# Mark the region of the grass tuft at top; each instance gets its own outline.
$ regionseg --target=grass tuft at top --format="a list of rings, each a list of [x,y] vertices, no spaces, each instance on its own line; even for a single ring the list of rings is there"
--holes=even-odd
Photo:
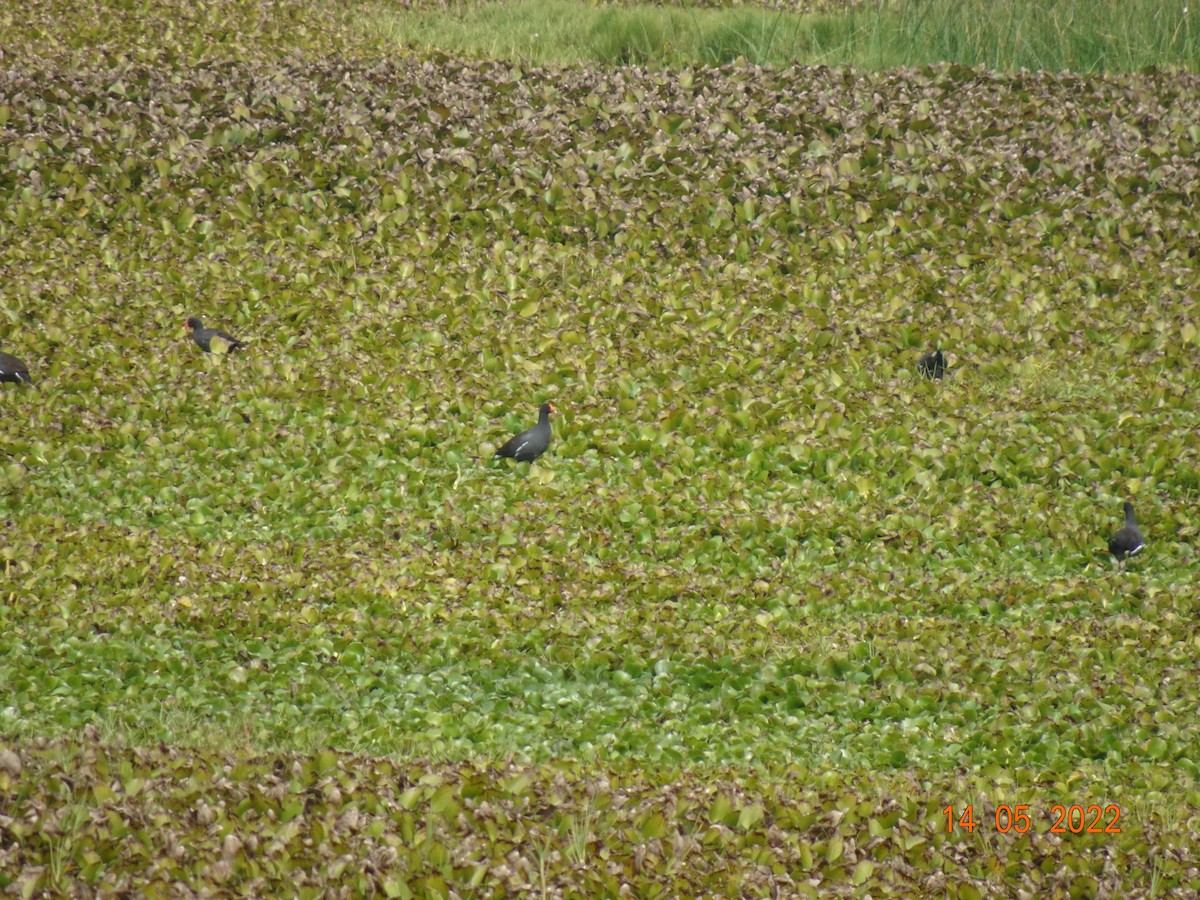
[[[1032,0],[915,0],[834,14],[813,14],[748,7],[726,8],[596,5],[566,0],[515,0],[508,2],[460,5],[450,9],[389,9],[374,13],[368,29],[406,47],[560,64],[587,62],[665,66],[720,65],[742,58],[757,65],[818,64],[879,68],[948,62],[1008,71],[1022,69],[1087,72],[1128,72],[1151,66],[1178,66],[1195,70],[1200,59],[1200,24],[1186,4],[1139,0],[1121,3],[1072,0],[1049,4]]]

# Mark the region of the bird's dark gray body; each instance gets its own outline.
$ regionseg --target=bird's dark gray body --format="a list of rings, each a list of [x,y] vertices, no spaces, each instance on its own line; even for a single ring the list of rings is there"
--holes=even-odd
[[[540,406],[538,423],[512,437],[496,451],[495,456],[514,459],[519,462],[533,462],[547,450],[551,439],[550,414],[556,410],[551,403],[547,402]]]
[[[1129,557],[1141,551],[1144,547],[1144,537],[1137,525],[1132,503],[1125,501],[1124,506],[1125,525],[1109,540],[1109,550],[1122,567]]]
[[[11,354],[0,352],[0,382],[18,383],[22,382],[33,385],[27,365],[21,360]]]
[[[947,369],[944,353],[939,349],[925,354],[918,360],[918,370],[922,377],[930,379],[942,379]]]
[[[245,346],[244,342],[238,340],[222,330],[204,327],[200,319],[196,317],[189,317],[184,327],[191,330],[192,339],[206,352],[214,352],[213,341],[217,342],[219,348],[218,352],[232,352]]]

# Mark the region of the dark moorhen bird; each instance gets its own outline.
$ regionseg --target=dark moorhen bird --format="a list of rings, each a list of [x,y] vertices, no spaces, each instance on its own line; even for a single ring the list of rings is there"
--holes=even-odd
[[[245,346],[244,342],[240,341],[223,331],[204,327],[200,319],[196,317],[189,317],[185,324],[185,328],[190,329],[194,342],[206,352],[229,353],[239,349]]]
[[[18,358],[7,353],[0,352],[0,382],[33,384],[26,364]]]
[[[536,425],[515,435],[496,451],[495,457],[512,458],[519,462],[533,462],[547,450],[551,439],[550,414],[557,411],[551,402],[541,403],[539,411],[539,418]]]
[[[928,379],[942,379],[947,368],[943,352],[940,348],[922,355],[918,362],[917,368],[921,376]]]
[[[1119,566],[1123,569],[1128,558],[1142,550],[1144,546],[1144,539],[1142,533],[1137,525],[1132,503],[1126,501],[1124,505],[1125,524],[1109,541],[1109,551],[1117,559]]]

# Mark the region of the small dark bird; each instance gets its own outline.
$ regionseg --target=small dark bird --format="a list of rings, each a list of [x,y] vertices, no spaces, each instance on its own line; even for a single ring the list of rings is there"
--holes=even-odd
[[[223,331],[204,327],[200,319],[196,317],[189,317],[185,324],[185,328],[190,329],[195,343],[205,352],[230,353],[245,346],[244,342],[240,341]]]
[[[538,424],[515,435],[496,451],[495,457],[512,458],[519,462],[533,462],[547,450],[551,439],[550,414],[557,411],[551,402],[540,404]]]
[[[1142,533],[1137,525],[1132,503],[1125,501],[1124,506],[1125,525],[1109,540],[1109,551],[1117,560],[1122,570],[1128,558],[1142,550],[1144,546],[1144,539]]]
[[[947,369],[944,355],[940,348],[932,352],[928,352],[920,357],[917,367],[920,375],[928,379],[942,379]]]
[[[22,382],[32,385],[33,383],[26,364],[18,358],[7,353],[0,352],[0,382],[18,383]]]

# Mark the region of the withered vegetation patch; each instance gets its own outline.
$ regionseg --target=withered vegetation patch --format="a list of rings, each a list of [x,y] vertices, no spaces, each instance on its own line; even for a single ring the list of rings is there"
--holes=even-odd
[[[243,756],[166,748],[132,750],[98,743],[94,732],[77,741],[40,742],[0,751],[0,885],[24,895],[82,890],[190,896],[215,892],[414,896],[529,894],[557,896],[747,895],[850,896],[864,890],[911,897],[934,892],[979,898],[1002,888],[1038,896],[1103,895],[1195,878],[1195,835],[1161,834],[1162,823],[1125,816],[1120,834],[1055,834],[1053,816],[1037,802],[1051,784],[1025,784],[998,802],[962,777],[946,776],[931,783],[855,772],[837,776],[798,769],[767,782],[741,772],[642,771],[628,768],[500,764],[439,765],[334,754]],[[1004,824],[1012,800],[1032,793],[1030,830],[1019,838],[994,831],[997,808]],[[969,793],[980,832],[948,834],[942,805]],[[1161,845],[1153,871],[1144,866],[1148,847]]]

